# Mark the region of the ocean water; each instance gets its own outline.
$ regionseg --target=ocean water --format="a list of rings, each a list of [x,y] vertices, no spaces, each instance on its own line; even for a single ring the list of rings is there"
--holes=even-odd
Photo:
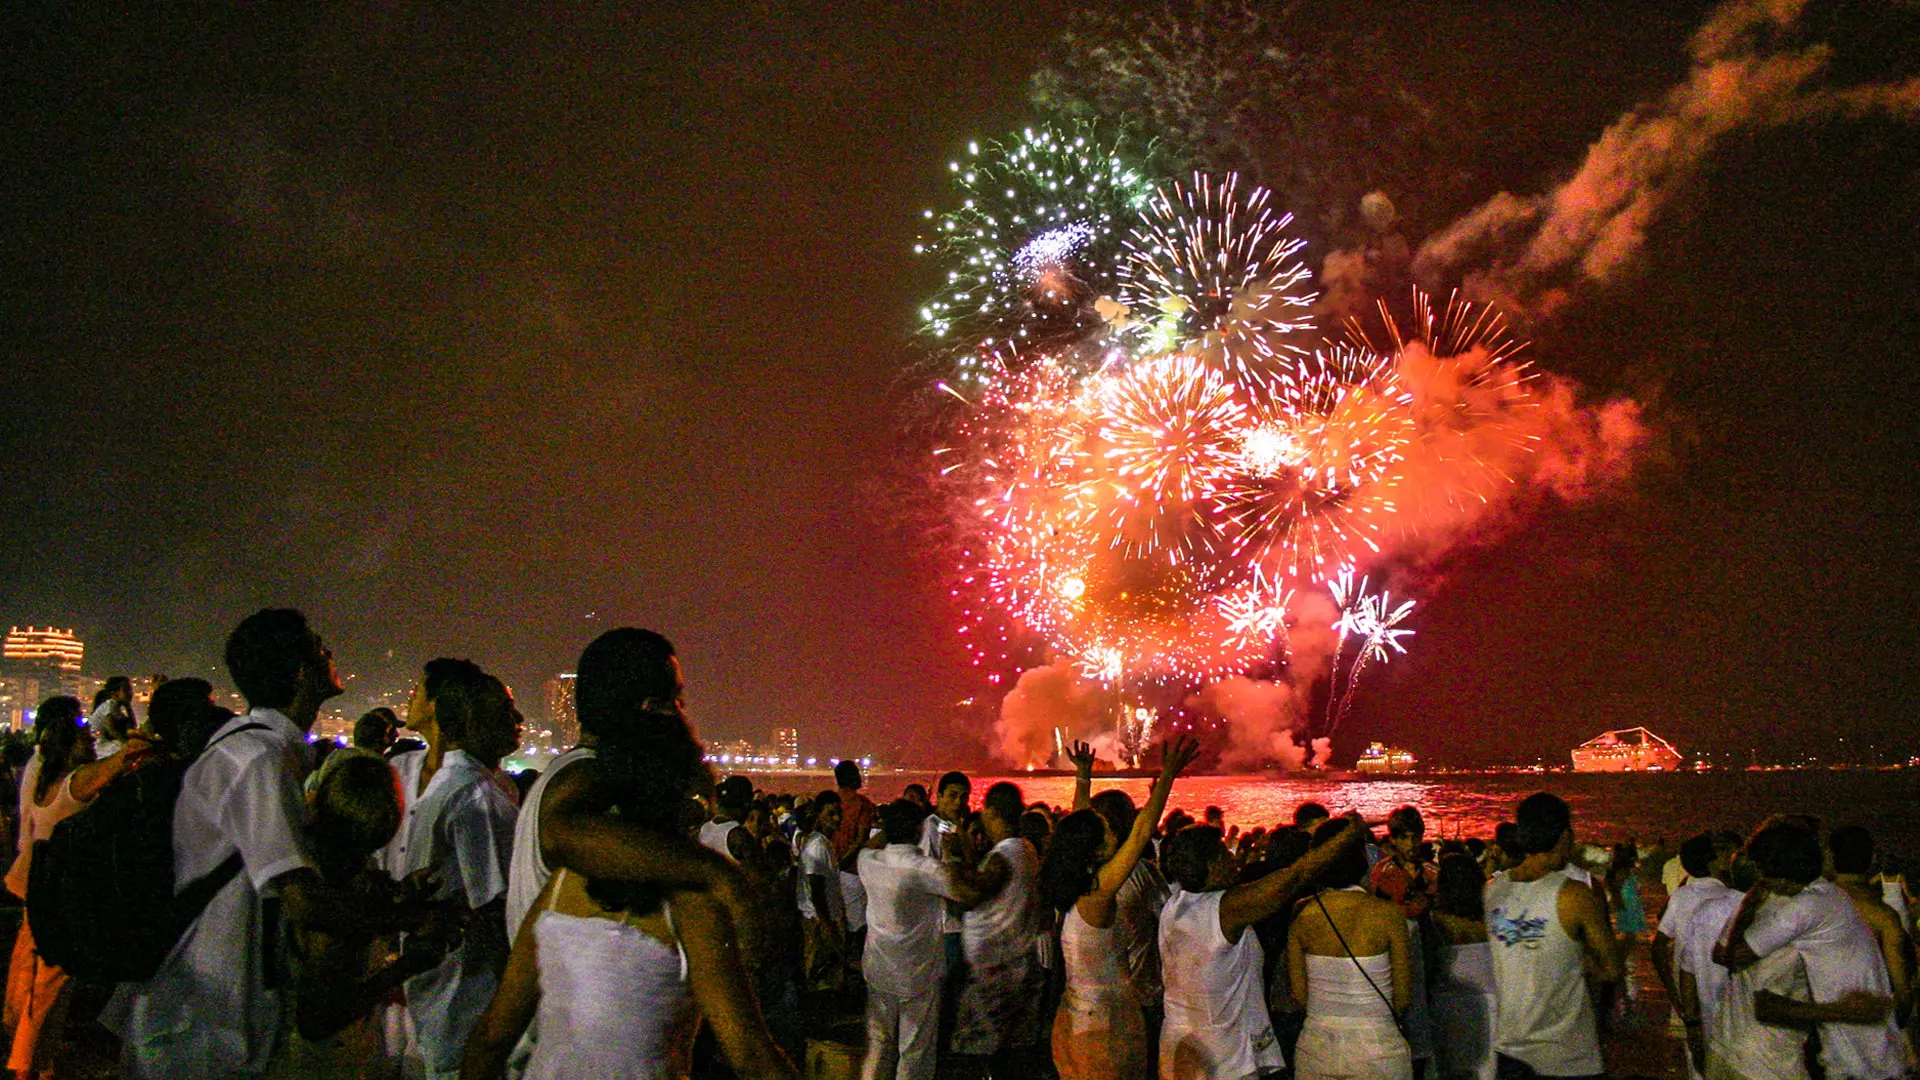
[[[1209,804],[1221,806],[1229,823],[1245,829],[1289,822],[1299,803],[1316,800],[1339,814],[1353,808],[1374,822],[1406,803],[1422,809],[1431,839],[1490,835],[1525,795],[1545,789],[1565,798],[1573,809],[1577,837],[1598,844],[1633,839],[1644,847],[1666,839],[1673,843],[1707,828],[1730,828],[1746,833],[1770,813],[1797,812],[1815,814],[1831,826],[1856,823],[1872,830],[1885,850],[1920,859],[1920,768],[1889,771],[1796,771],[1653,774],[1457,774],[1365,779],[1296,779],[1218,776],[1181,777],[1168,804],[1198,817]],[[1071,803],[1073,780],[1067,776],[973,776],[974,805],[989,784],[1005,779],[1020,785],[1027,802]],[[895,798],[909,782],[931,785],[934,775],[901,773],[871,776],[867,794],[878,800]],[[1103,779],[1096,775],[1094,791],[1119,786],[1143,802],[1152,782],[1146,778]],[[809,788],[769,776],[762,781],[773,791]]]

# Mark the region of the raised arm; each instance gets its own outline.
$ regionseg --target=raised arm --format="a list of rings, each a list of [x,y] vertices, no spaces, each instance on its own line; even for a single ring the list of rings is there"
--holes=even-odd
[[[1089,744],[1083,741],[1074,741],[1067,755],[1075,766],[1076,772],[1073,803],[1073,810],[1077,811],[1091,808],[1091,794],[1092,772],[1095,761],[1095,755]]]
[[[1096,892],[1106,896],[1116,895],[1144,854],[1155,828],[1164,812],[1174,780],[1197,757],[1199,746],[1198,741],[1189,735],[1182,735],[1166,745],[1163,751],[1161,771],[1154,784],[1145,807],[1135,816],[1130,833],[1125,837],[1114,855],[1101,868],[1096,879]]]
[[[130,771],[134,762],[148,743],[137,735],[129,735],[127,747],[103,760],[87,763],[75,769],[68,780],[70,793],[79,802],[90,802],[111,782]]]
[[[1368,835],[1363,819],[1357,814],[1348,814],[1350,826],[1331,842],[1310,850],[1299,860],[1290,866],[1270,873],[1252,882],[1228,889],[1222,899],[1219,916],[1222,932],[1230,942],[1237,942],[1243,929],[1279,910],[1305,890],[1320,873],[1348,848],[1360,845]]]
[[[742,878],[725,857],[686,838],[643,828],[609,817],[595,792],[598,764],[588,759],[571,765],[550,781],[540,805],[540,844],[543,857],[550,866],[563,866],[584,876],[655,884],[670,887],[715,890],[731,905],[741,896]]]
[[[745,1080],[799,1080],[799,1073],[775,1044],[758,1006],[740,954],[727,910],[712,896],[699,893],[679,893],[673,899],[674,926],[687,955],[689,980],[701,1013],[711,1025],[734,1071]]]
[[[1712,952],[1712,961],[1737,973],[1762,959],[1747,942],[1746,935],[1770,891],[1762,881],[1749,890],[1723,938],[1717,942]]]

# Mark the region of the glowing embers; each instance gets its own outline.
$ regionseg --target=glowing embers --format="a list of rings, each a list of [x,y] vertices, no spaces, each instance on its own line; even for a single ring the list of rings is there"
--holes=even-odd
[[[1298,256],[1305,242],[1287,235],[1292,215],[1276,215],[1268,205],[1269,192],[1257,186],[1242,197],[1235,174],[1219,180],[1197,173],[1189,185],[1174,184],[1158,190],[1128,238],[1126,254],[1119,268],[1119,296],[1141,319],[1152,320],[1146,347],[1151,350],[1177,347],[1218,355],[1225,366],[1258,378],[1273,362],[1305,352],[1295,337],[1312,328],[1310,274]]]

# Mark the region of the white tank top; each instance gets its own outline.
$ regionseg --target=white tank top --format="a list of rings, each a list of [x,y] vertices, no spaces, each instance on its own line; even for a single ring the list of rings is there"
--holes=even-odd
[[[525,1075],[528,1080],[664,1080],[686,1076],[691,1065],[691,1050],[699,1021],[688,978],[687,960],[677,939],[670,945],[621,920],[575,916],[548,910],[541,912],[533,927],[538,953],[540,996],[535,1023],[539,1036]],[[671,906],[664,910],[671,927]]]
[[[1317,1017],[1337,1017],[1379,1020],[1391,1025],[1395,1020],[1387,999],[1381,996],[1392,994],[1392,968],[1390,954],[1383,953],[1360,957],[1309,955],[1304,956],[1308,983],[1307,1012],[1309,1019]]]
[[[719,822],[710,820],[701,825],[698,834],[698,843],[718,853],[732,861],[736,861],[731,854],[728,845],[728,839],[731,833],[740,826],[740,822],[732,821]]]
[[[1252,928],[1243,929],[1238,942],[1228,942],[1220,927],[1221,891],[1190,893],[1175,887],[1161,912],[1159,934],[1165,1013],[1160,1050],[1160,1076],[1169,1078],[1204,1077],[1240,1078],[1286,1067],[1263,997],[1263,951]]]
[[[32,786],[22,786],[22,816],[20,821],[17,856],[5,879],[6,888],[22,900],[26,899],[33,848],[36,841],[49,839],[58,823],[84,808],[86,804],[72,794],[74,771],[70,771],[49,791],[47,804],[43,806],[34,800],[33,786],[37,786],[37,769],[27,778]]]
[[[533,906],[552,873],[541,854],[540,821],[543,796],[550,781],[564,769],[578,761],[594,758],[595,750],[584,747],[575,747],[556,757],[534,782],[521,806],[515,825],[511,860],[509,865],[506,907],[507,930],[510,942],[516,938],[526,914]]]
[[[1556,871],[1531,882],[1514,882],[1505,874],[1496,875],[1485,888],[1485,905],[1499,1009],[1495,1027],[1495,1050],[1525,1063],[1544,1076],[1590,1076],[1605,1072],[1598,1044],[1596,1020],[1584,978],[1583,947],[1566,933],[1557,915],[1560,889],[1572,879],[1565,871]]]
[[[1061,949],[1065,964],[1067,995],[1079,998],[1103,997],[1109,995],[1131,999],[1130,983],[1121,965],[1114,928],[1096,928],[1079,915],[1077,902],[1065,915],[1061,929]]]

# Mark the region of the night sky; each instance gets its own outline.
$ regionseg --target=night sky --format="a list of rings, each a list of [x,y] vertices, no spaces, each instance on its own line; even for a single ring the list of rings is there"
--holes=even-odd
[[[910,255],[920,210],[941,199],[945,161],[964,144],[1026,122],[1027,80],[1062,27],[1062,4],[472,6],[403,3],[357,6],[14,5],[6,15],[0,141],[0,622],[78,627],[93,671],[206,671],[237,619],[268,603],[304,608],[364,692],[401,688],[428,656],[471,655],[539,707],[540,684],[603,628],[641,623],[677,641],[704,735],[755,738],[794,723],[810,750],[864,750],[939,764],[974,757],[958,700],[992,690],[968,665],[931,557],[898,526],[882,481],[899,446],[898,384],[928,270]],[[1697,190],[1655,227],[1641,270],[1532,333],[1541,366],[1650,403],[1662,444],[1627,492],[1575,508],[1547,507],[1498,542],[1459,554],[1428,580],[1410,654],[1368,677],[1338,757],[1377,737],[1457,762],[1554,754],[1603,728],[1645,723],[1685,747],[1779,756],[1838,738],[1918,753],[1920,561],[1920,125],[1865,119],[1778,128],[1730,139]],[[1489,152],[1487,194],[1550,188],[1616,116],[1682,77],[1687,37],[1710,5],[1393,4],[1309,4],[1307,18],[1376,20],[1413,84],[1476,100],[1503,143]],[[1920,52],[1912,6],[1833,5],[1835,65],[1886,77]]]

